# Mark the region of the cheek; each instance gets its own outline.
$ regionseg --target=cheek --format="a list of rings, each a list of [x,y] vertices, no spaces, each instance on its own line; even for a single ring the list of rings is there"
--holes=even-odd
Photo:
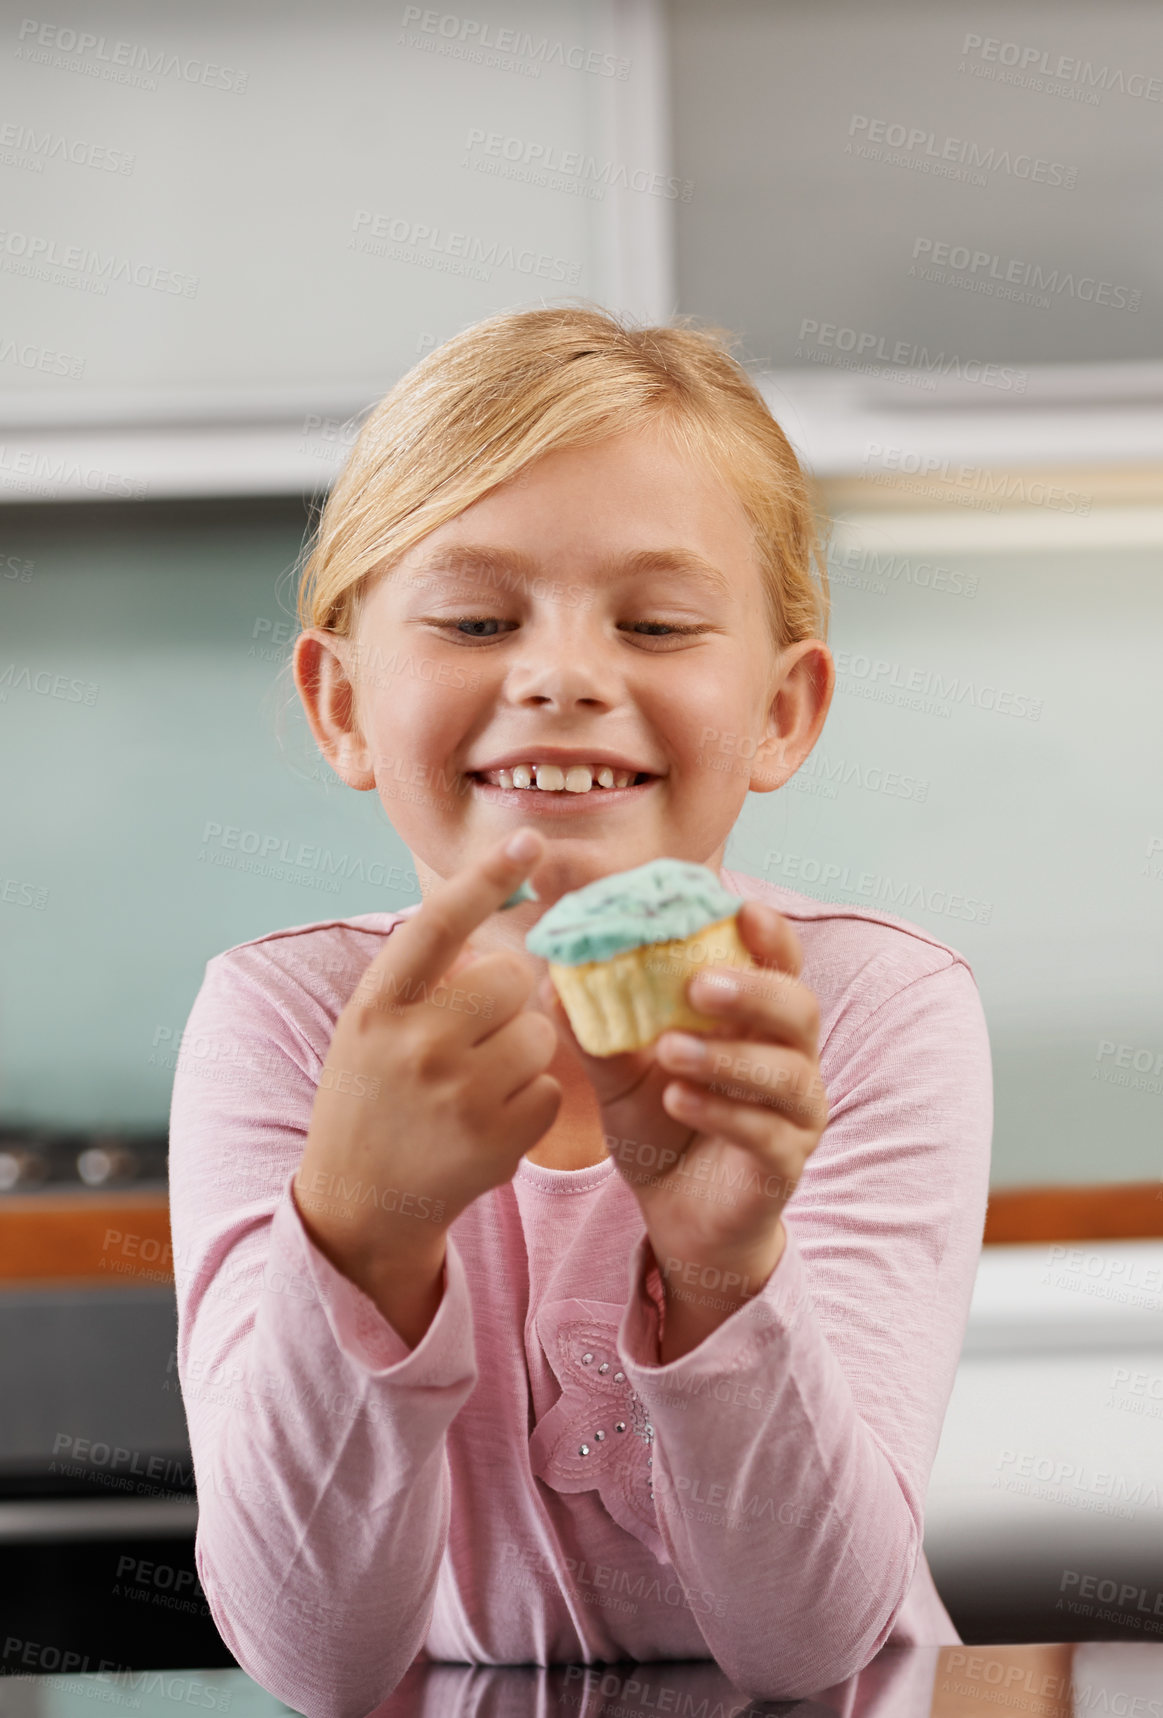
[[[676,754],[691,764],[708,754],[733,752],[738,757],[754,751],[758,738],[753,711],[742,694],[746,690],[730,677],[725,680],[721,674],[685,677],[681,686],[668,696],[664,715],[659,712]]]
[[[723,672],[720,664],[716,672],[684,678],[681,693],[667,699],[665,717],[659,711],[659,719],[665,721],[670,751],[689,784],[695,784],[700,804],[710,813],[711,807],[722,807],[734,816],[750,789],[756,755],[764,731],[757,713],[756,689],[741,664],[736,672]]]
[[[469,791],[453,760],[464,751],[466,737],[472,730],[471,700],[466,690],[453,684],[449,670],[437,676],[430,661],[409,672],[399,666],[389,675],[382,675],[369,696],[373,749],[373,770],[380,795],[397,829],[406,836],[404,825],[419,827],[429,815],[444,813],[464,803]]]
[[[436,680],[432,662],[417,661],[406,668],[395,667],[392,672],[379,675],[370,689],[371,720],[377,756],[389,761],[401,759],[428,761],[445,756],[454,743],[457,696]]]

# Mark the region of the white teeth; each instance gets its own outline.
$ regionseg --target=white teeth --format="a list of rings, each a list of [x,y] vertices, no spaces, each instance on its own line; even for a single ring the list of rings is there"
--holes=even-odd
[[[542,791],[582,793],[592,791],[596,783],[602,789],[625,788],[635,780],[635,771],[616,770],[610,766],[571,765],[564,769],[555,763],[535,763],[530,765],[522,764],[495,771],[497,783],[502,789],[538,789]]]

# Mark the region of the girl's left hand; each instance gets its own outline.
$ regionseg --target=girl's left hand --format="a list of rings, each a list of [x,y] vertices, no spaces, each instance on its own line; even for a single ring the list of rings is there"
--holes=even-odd
[[[647,1049],[604,1058],[591,1056],[580,1047],[547,974],[538,989],[539,1001],[586,1070],[600,1103],[607,1147],[637,1197],[656,1259],[666,1278],[668,1268],[756,1265],[761,1286],[783,1251],[781,1214],[828,1122],[828,1105],[818,1066],[819,1010],[815,994],[799,981],[803,952],[789,921],[763,902],[747,901],[738,914],[738,930],[757,968],[712,967],[688,980],[687,996],[692,1006],[721,1022],[710,1034],[667,1031]]]

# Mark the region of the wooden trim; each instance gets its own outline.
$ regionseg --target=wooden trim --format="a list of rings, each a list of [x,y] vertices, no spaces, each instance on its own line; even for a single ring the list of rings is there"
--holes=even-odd
[[[941,1648],[937,1655],[929,1718],[978,1718],[986,1711],[1008,1710],[997,1702],[999,1686],[1014,1691],[1013,1710],[1034,1709],[1047,1718],[1071,1718],[1077,1710],[1073,1680],[1075,1642]],[[1037,1697],[1032,1700],[1021,1697],[1023,1692]]]
[[[987,1245],[1066,1241],[1145,1239],[1163,1238],[1163,1182],[1079,1186],[1043,1186],[991,1190],[983,1239]]]
[[[1091,508],[1133,505],[1157,505],[1163,501],[1163,463],[1152,461],[1112,465],[1049,465],[988,469],[973,463],[948,461],[964,466],[964,478],[943,476],[939,473],[921,475],[882,470],[818,478],[813,482],[817,500],[829,517],[855,512],[911,511],[958,507],[964,510],[1035,512],[1046,502],[1033,499],[1055,491],[1058,508],[1085,516]]]
[[[170,1284],[174,1277],[168,1198],[164,1190],[147,1193],[61,1193],[6,1196],[0,1200],[0,1283],[88,1282],[107,1286]],[[984,1233],[985,1245],[1163,1238],[1163,1181],[1094,1186],[1043,1186],[995,1189],[990,1194]]]
[[[165,1190],[120,1193],[64,1192],[6,1196],[0,1200],[0,1284],[87,1281],[109,1287],[129,1285],[164,1285],[174,1282],[168,1198]]]

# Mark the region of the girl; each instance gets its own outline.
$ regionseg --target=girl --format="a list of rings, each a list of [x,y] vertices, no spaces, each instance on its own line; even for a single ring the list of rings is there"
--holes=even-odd
[[[317,745],[344,783],[378,795],[415,862],[422,900],[400,911],[294,926],[211,959],[188,1028],[219,1053],[180,1059],[173,1094],[170,1171],[182,1383],[198,1486],[197,1568],[219,1630],[244,1669],[307,1718],[363,1718],[417,1658],[492,1663],[712,1658],[748,1695],[788,1698],[843,1681],[889,1643],[957,1644],[922,1551],[923,1501],[962,1342],[984,1223],[992,1116],[989,1047],[979,996],[966,960],[922,929],[874,909],[830,905],[722,867],[745,795],[782,787],[816,743],[833,693],[825,578],[804,477],[764,401],[717,334],[680,325],[633,329],[586,305],[500,315],[467,330],[417,364],[370,416],[323,510],[302,587],[293,672]],[[707,864],[744,903],[738,924],[757,965],[734,990],[704,972],[687,995],[721,1023],[707,1038],[670,1032],[637,1054],[593,1059],[578,1046],[524,933],[565,890],[664,855]],[[505,904],[527,877],[538,899]]]

